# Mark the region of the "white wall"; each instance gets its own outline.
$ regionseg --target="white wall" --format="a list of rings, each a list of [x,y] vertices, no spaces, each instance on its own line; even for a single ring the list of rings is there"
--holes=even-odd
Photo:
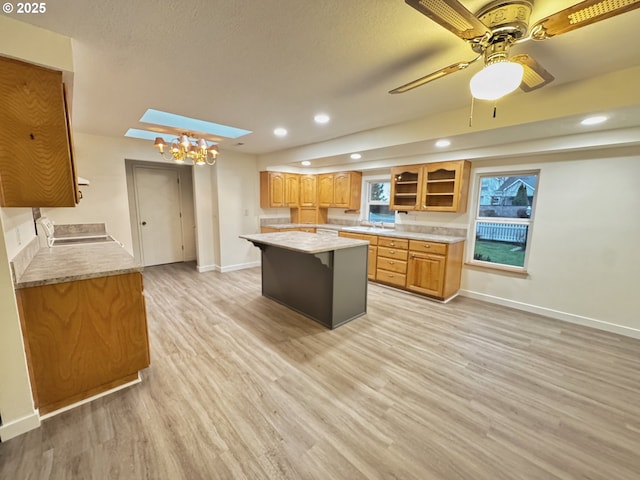
[[[474,162],[472,174],[473,182],[471,198],[475,200],[478,174],[518,168],[527,169],[540,169],[538,196],[529,254],[528,275],[524,276],[468,266],[463,269],[463,294],[594,327],[640,338],[640,303],[638,275],[640,267],[640,190],[637,185],[640,174],[640,156],[630,148],[613,150],[581,152],[516,160]],[[470,216],[474,211],[474,203],[470,203]]]
[[[255,156],[232,152],[226,152],[219,158],[216,168],[217,201],[220,255],[219,260],[220,270],[224,272],[247,267],[258,266],[260,259],[259,250],[248,241],[238,238],[238,235],[259,232],[259,178],[257,174],[257,162]]]

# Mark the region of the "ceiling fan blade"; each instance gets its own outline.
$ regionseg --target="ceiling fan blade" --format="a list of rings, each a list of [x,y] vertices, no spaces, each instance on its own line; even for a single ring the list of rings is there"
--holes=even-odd
[[[523,91],[528,92],[540,88],[553,81],[555,77],[540,65],[537,61],[527,54],[520,54],[512,57],[508,60],[521,64],[524,68],[524,74],[520,87]]]
[[[456,35],[463,40],[472,40],[485,35],[490,32],[488,28],[460,3],[456,0],[405,0],[406,3]]]
[[[531,29],[531,37],[536,40],[541,40],[568,32],[606,19],[635,9],[640,7],[640,0],[586,0],[560,11],[537,22]]]
[[[482,57],[484,55],[480,55],[469,62],[460,62],[453,64],[408,83],[387,92],[391,94],[403,93],[447,75],[464,69]]]

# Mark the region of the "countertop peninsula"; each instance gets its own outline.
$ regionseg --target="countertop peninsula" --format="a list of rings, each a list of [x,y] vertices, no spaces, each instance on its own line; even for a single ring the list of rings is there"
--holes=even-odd
[[[142,271],[142,266],[116,241],[94,243],[40,248],[22,274],[16,280],[15,285],[16,289],[115,275]]]

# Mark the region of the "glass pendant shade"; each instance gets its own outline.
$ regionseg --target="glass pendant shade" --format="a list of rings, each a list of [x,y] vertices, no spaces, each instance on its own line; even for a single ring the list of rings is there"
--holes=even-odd
[[[496,100],[507,94],[512,92],[518,88],[521,84],[524,72],[523,66],[518,63],[507,61],[500,61],[488,65],[473,76],[470,82],[470,89],[474,98],[482,100]]]

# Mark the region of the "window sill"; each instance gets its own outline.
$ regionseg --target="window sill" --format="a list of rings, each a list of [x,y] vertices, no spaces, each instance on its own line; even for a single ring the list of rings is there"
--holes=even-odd
[[[529,277],[528,271],[524,268],[520,267],[511,267],[507,265],[495,264],[490,263],[486,262],[472,261],[463,262],[465,266],[474,268],[474,269],[495,271],[498,272],[511,274],[518,277]]]

